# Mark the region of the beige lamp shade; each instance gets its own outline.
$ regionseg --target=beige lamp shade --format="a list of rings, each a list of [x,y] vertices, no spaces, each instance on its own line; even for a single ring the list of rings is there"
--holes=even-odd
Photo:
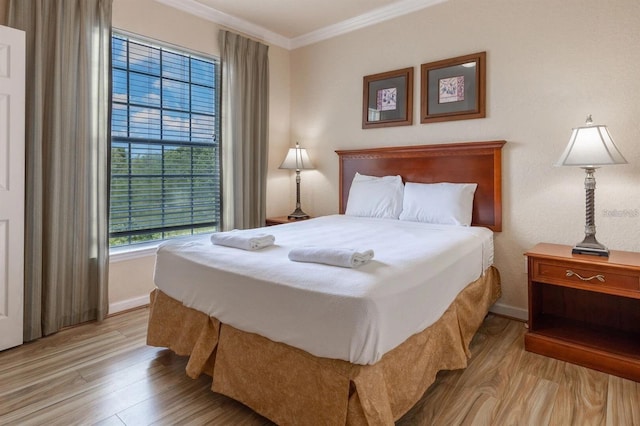
[[[574,128],[569,142],[563,153],[558,161],[557,165],[564,166],[596,167],[605,165],[626,164],[627,162],[616,146],[611,137],[606,126],[602,125],[592,125],[591,116],[588,116],[586,126]]]
[[[298,170],[311,169],[315,169],[309,157],[306,149],[300,148],[299,143],[296,143],[296,148],[290,148],[284,160],[279,167],[281,169],[291,169]]]

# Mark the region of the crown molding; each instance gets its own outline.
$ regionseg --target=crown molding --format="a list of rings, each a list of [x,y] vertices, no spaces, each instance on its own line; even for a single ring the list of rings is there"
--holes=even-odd
[[[403,0],[371,11],[366,13],[322,28],[294,38],[288,38],[248,21],[219,11],[194,0],[155,0],[155,1],[214,22],[218,24],[244,33],[250,36],[280,47],[291,50],[325,40],[372,25],[376,24],[426,8],[449,0]]]
[[[290,50],[291,39],[271,31],[263,27],[242,19],[219,11],[194,0],[155,0],[155,1],[213,22],[231,29],[239,31],[245,34],[268,43]]]
[[[291,49],[295,49],[301,47],[332,38],[353,31],[389,20],[441,3],[449,0],[403,0],[396,3],[376,9],[366,13],[308,33],[294,38],[290,40]]]

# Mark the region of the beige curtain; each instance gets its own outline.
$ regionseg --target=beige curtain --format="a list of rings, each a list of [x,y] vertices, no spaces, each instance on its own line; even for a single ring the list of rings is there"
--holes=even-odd
[[[110,99],[110,43],[112,0],[9,0],[8,25],[27,31],[26,136],[25,309],[24,337],[26,342],[55,332],[63,327],[95,319],[102,320],[107,313],[108,223],[108,159],[110,135],[109,103]]]
[[[268,46],[222,29],[219,34],[222,71],[222,184],[223,188],[222,203],[222,223],[225,230],[236,228],[240,229],[264,226],[266,215],[266,182],[268,151],[268,105],[269,99]]]

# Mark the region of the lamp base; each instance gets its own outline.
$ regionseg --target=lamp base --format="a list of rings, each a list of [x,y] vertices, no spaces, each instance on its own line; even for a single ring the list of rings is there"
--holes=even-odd
[[[609,257],[609,252],[607,248],[596,240],[596,233],[594,208],[595,200],[595,190],[596,184],[594,175],[596,167],[583,167],[586,173],[585,182],[585,223],[585,236],[583,241],[575,245],[571,254],[584,254],[605,257]]]
[[[594,236],[586,236],[585,240],[575,245],[572,250],[572,254],[580,254],[595,255],[603,257],[609,257],[609,250],[602,244],[597,241]]]
[[[595,255],[603,257],[609,257],[609,252],[607,249],[601,250],[603,249],[597,249],[575,246],[572,250],[572,254],[580,254]]]
[[[299,220],[308,219],[311,217],[300,209],[302,208],[296,208],[295,211],[288,215],[288,219]]]

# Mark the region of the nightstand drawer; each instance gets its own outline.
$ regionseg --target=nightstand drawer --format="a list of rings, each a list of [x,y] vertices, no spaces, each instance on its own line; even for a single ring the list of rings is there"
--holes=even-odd
[[[570,285],[591,286],[598,288],[607,288],[640,292],[640,273],[629,271],[620,272],[608,267],[598,268],[583,267],[579,264],[545,259],[534,261],[532,275],[532,279],[538,281],[561,285],[566,284]]]

